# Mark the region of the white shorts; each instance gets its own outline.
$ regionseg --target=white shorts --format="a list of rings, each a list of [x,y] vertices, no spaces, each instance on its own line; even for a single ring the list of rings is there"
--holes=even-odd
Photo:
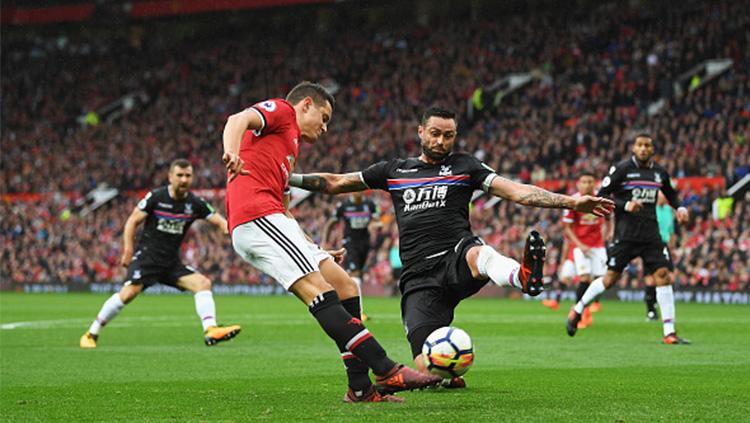
[[[582,251],[578,248],[574,248],[574,255],[577,275],[585,275],[587,274],[594,278],[604,275],[606,271],[606,266],[607,256],[605,247],[590,248],[588,255],[584,255]]]
[[[277,213],[258,218],[235,227],[232,233],[232,243],[235,251],[246,261],[274,279],[287,290],[298,280],[308,274],[319,270],[319,263],[331,256],[316,245],[307,240],[297,222],[283,214]]]
[[[573,279],[576,275],[576,271],[574,262],[572,260],[566,259],[563,264],[559,272],[560,279]]]

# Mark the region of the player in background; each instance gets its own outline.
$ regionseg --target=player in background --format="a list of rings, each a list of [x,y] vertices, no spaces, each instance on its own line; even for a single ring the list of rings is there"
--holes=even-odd
[[[607,250],[608,262],[608,269],[604,277],[598,278],[591,284],[582,297],[570,310],[566,327],[568,334],[574,337],[585,306],[611,286],[618,280],[623,270],[634,257],[642,257],[645,275],[653,275],[656,286],[656,297],[660,307],[663,321],[663,343],[668,344],[689,344],[688,340],[678,337],[675,330],[675,309],[671,273],[673,267],[668,248],[661,239],[655,211],[658,191],[662,191],[672,207],[677,208],[676,216],[679,223],[685,223],[688,219],[688,210],[680,205],[677,191],[672,187],[671,178],[664,168],[654,163],[654,140],[650,135],[640,134],[635,137],[631,149],[633,154],[630,159],[622,161],[612,167],[602,182],[599,195],[606,196],[613,195],[616,203],[615,218],[615,233],[613,242]]]
[[[361,322],[357,286],[331,256],[309,240],[288,211],[288,180],[298,158],[299,142],[313,143],[326,132],[333,112],[334,98],[319,84],[303,82],[293,88],[284,99],[272,99],[258,103],[228,118],[223,133],[224,160],[228,173],[226,201],[230,232],[235,251],[245,260],[274,279],[303,302],[328,336],[337,344],[346,368],[349,387],[344,397],[344,402],[403,402],[401,398],[378,392],[369,377],[369,369],[373,370],[378,386],[389,393],[435,385],[441,378],[423,374],[394,362]]]
[[[579,279],[576,295],[576,301],[580,301],[593,279],[604,275],[606,271],[606,262],[607,256],[604,242],[604,238],[609,232],[610,220],[603,217],[569,210],[565,210],[562,218],[566,237],[570,240],[575,264],[576,273]],[[596,182],[593,173],[584,172],[579,175],[577,183],[578,192],[573,196],[594,195]],[[591,315],[591,309],[586,307],[577,328],[584,328],[590,326],[593,322]]]
[[[322,242],[322,246],[329,246],[330,234],[336,222],[344,222],[343,246],[346,250],[345,260],[343,266],[357,286],[359,294],[362,321],[367,321],[369,317],[363,312],[362,301],[362,279],[364,270],[370,250],[370,228],[379,225],[379,209],[372,200],[364,198],[362,192],[354,192],[346,201],[338,203],[334,213],[324,226]]]
[[[219,326],[216,322],[216,309],[211,290],[211,281],[195,269],[180,262],[179,249],[192,223],[198,219],[205,219],[223,233],[228,234],[227,221],[204,200],[190,192],[193,179],[193,168],[188,160],[178,159],[171,163],[168,175],[170,185],[149,191],[139,202],[126,221],[123,233],[123,248],[120,264],[128,269],[126,280],[121,290],[106,301],[89,329],[80,339],[80,348],[95,348],[101,329],[119,314],[123,308],[147,288],[158,283],[193,292],[196,310],[203,327],[205,344],[209,346],[236,336],[241,330],[239,325]],[[137,226],[145,224],[136,243]]]
[[[662,241],[672,250],[674,242],[673,236],[675,232],[674,218],[674,212],[661,192],[659,192],[657,199],[656,214],[659,231]],[[647,313],[646,317],[647,321],[654,321],[658,320],[658,314],[656,310],[656,287],[652,276],[649,275],[645,277],[645,293],[644,298],[647,309]]]
[[[554,311],[559,310],[559,304],[561,300],[563,290],[572,285],[576,276],[573,250],[570,246],[570,242],[566,235],[564,235],[562,245],[560,256],[560,262],[563,262],[559,267],[555,289],[555,298],[548,298],[542,301],[542,304],[546,307]]]
[[[344,174],[322,173],[292,176],[291,185],[305,189],[333,194],[375,189],[388,190],[393,201],[400,238],[400,251],[403,267],[400,283],[402,317],[416,366],[427,373],[421,353],[424,340],[436,329],[453,322],[455,308],[461,300],[475,294],[490,280],[497,285],[511,287],[533,296],[542,293],[545,246],[540,234],[533,230],[527,237],[521,263],[500,254],[471,233],[469,218],[469,206],[474,190],[481,189],[488,193],[523,205],[550,208],[569,208],[607,216],[615,206],[611,200],[586,196],[574,197],[552,193],[532,185],[520,184],[502,177],[472,155],[452,152],[457,134],[457,120],[454,112],[432,106],[423,113],[417,132],[421,140],[422,153],[419,157],[404,159],[395,158],[372,165],[363,171]],[[455,378],[445,382],[450,387],[466,387],[462,378]]]

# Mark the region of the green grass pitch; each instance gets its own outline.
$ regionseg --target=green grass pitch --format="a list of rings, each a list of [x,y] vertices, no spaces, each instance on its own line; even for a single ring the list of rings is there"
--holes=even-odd
[[[467,376],[468,390],[440,390],[403,393],[406,404],[345,404],[341,402],[345,389],[345,377],[338,351],[302,305],[293,297],[216,297],[220,322],[243,324],[243,331],[236,339],[210,348],[204,347],[191,296],[144,295],[129,306],[103,331],[97,350],[79,350],[78,341],[106,297],[92,294],[32,295],[2,293],[0,301],[0,421],[379,421],[471,422],[476,421],[600,421],[611,422],[680,421],[750,421],[750,307],[676,304],[680,334],[694,342],[691,346],[661,346],[661,324],[645,322],[643,304],[605,302],[593,325],[571,340],[564,332],[565,311],[551,312],[536,302],[489,299],[466,300],[458,309],[455,325],[466,330],[475,341],[476,361]],[[399,317],[398,299],[365,298],[365,310],[374,318],[367,325],[397,361],[411,361]]]

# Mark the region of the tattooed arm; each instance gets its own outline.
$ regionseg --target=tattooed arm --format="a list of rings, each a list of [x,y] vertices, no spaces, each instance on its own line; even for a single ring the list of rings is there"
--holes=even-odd
[[[364,182],[361,176],[361,172],[351,172],[353,173],[341,174],[320,173],[310,174],[292,174],[290,181],[290,185],[310,191],[323,192],[329,194],[336,194],[367,190],[369,188]]]
[[[575,197],[553,193],[533,185],[525,184],[521,184],[499,176],[497,176],[492,181],[489,192],[493,195],[527,206],[547,208],[564,208],[583,212],[592,213],[598,216],[605,216],[610,214],[614,208],[614,204],[611,200],[592,196],[585,196]]]

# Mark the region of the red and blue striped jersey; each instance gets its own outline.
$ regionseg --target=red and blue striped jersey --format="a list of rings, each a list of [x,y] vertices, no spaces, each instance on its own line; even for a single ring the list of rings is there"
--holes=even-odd
[[[469,204],[475,190],[482,189],[486,182],[495,176],[495,172],[471,155],[463,153],[453,153],[441,164],[428,164],[417,158],[397,159],[381,162],[371,166],[362,172],[362,180],[369,188],[385,190],[390,193],[394,205],[400,237],[400,254],[405,272],[414,267],[454,247],[463,237],[472,235],[469,219]]]

